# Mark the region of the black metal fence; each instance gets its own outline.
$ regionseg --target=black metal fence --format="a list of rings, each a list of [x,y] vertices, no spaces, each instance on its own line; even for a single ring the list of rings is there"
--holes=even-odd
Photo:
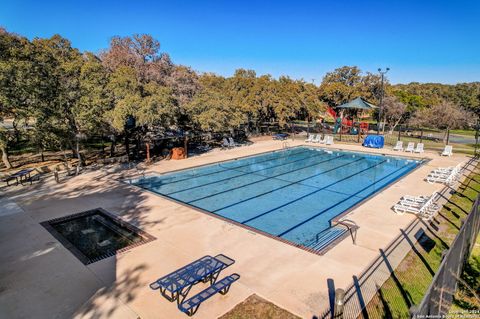
[[[460,230],[442,262],[439,269],[435,275],[433,281],[418,308],[413,310],[413,318],[426,318],[434,316],[439,318],[447,314],[452,304],[453,298],[457,289],[461,274],[475,243],[480,227],[480,195],[476,200],[470,213],[465,220]]]
[[[450,307],[459,277],[480,229],[480,197],[470,199],[474,204],[470,213],[449,200],[453,190],[447,186],[440,191],[439,205],[445,206],[450,215],[444,212],[439,213],[435,220],[429,222],[417,219],[411,222],[407,227],[400,229],[400,233],[385,249],[380,249],[378,257],[360,274],[352,277],[353,283],[344,290],[341,315],[335,313],[336,300],[332,297],[335,293],[334,283],[329,284],[329,292],[331,297],[329,309],[317,316],[322,319],[337,318],[362,318],[366,319],[381,318],[409,318],[409,311],[416,311],[420,314],[428,313],[433,314],[439,307],[446,312]],[[440,225],[440,220],[460,231],[455,239],[443,234]],[[464,168],[466,173],[474,170],[478,163],[478,158],[471,158]],[[400,265],[409,265],[415,261],[422,267],[414,267],[412,271]],[[442,251],[447,252],[448,247],[452,247],[445,256],[442,263],[438,259]],[[467,188],[470,182],[466,180],[463,185]],[[415,305],[420,305],[419,309],[411,307]],[[424,296],[430,301],[422,301]]]
[[[400,140],[403,144],[404,150],[410,142],[417,146],[418,142],[423,144],[425,150],[440,152],[445,148],[445,145],[452,145],[454,152],[473,154],[475,150],[476,139],[474,135],[470,135],[460,134],[444,130],[431,129],[415,127],[411,127],[406,125],[398,125],[392,128],[387,126],[384,130],[380,130],[379,134],[384,136],[385,148],[393,148]],[[343,127],[334,133],[335,127],[331,124],[318,124],[309,126],[308,128],[296,125],[297,132],[300,128],[304,133],[325,135],[323,134],[333,135],[335,143],[346,143],[361,144],[366,136],[370,134],[377,134],[376,125],[370,125],[368,129],[360,127],[358,123],[352,127]]]

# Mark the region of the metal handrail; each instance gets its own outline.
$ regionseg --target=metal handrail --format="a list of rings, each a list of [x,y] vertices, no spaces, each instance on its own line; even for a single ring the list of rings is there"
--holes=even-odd
[[[359,227],[356,223],[356,222],[349,219],[344,219],[336,221],[336,224],[339,224],[344,226],[349,230],[354,246],[356,243],[357,230],[359,229]]]

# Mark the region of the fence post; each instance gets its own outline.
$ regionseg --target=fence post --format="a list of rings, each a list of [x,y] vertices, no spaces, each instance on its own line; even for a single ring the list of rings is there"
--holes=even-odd
[[[414,305],[412,305],[409,309],[410,318],[415,318],[416,313],[417,315],[418,310],[418,306]]]
[[[345,296],[345,292],[343,289],[339,288],[335,290],[335,294],[334,313],[334,318],[337,319],[342,319],[343,317]]]
[[[360,122],[358,122],[357,131],[357,143],[360,143]]]

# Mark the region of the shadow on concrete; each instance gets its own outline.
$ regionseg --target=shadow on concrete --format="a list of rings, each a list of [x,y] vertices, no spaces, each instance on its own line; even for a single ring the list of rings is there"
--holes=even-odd
[[[21,284],[13,284],[8,293],[16,292],[24,294],[23,284],[28,283],[36,288],[27,290],[29,305],[29,311],[38,315],[37,318],[70,318],[74,317],[97,318],[113,318],[119,315],[115,312],[123,308],[132,313],[134,312],[124,304],[134,300],[145,284],[140,278],[148,266],[140,261],[119,271],[117,266],[118,260],[116,255],[86,266],[76,258],[68,258],[68,263],[58,262],[59,255],[72,254],[38,223],[43,221],[65,216],[95,208],[101,207],[125,221],[143,230],[148,226],[163,224],[164,219],[154,220],[149,215],[152,208],[145,205],[146,195],[143,191],[113,179],[129,175],[129,171],[121,171],[114,175],[100,171],[74,176],[63,183],[57,184],[51,179],[45,180],[28,187],[15,187],[7,190],[5,196],[17,202],[27,214],[23,218],[33,219],[30,229],[24,231],[41,234],[38,240],[46,240],[45,244],[39,241],[39,245],[53,245],[57,248],[42,255],[42,269],[48,269],[48,272],[39,273],[35,264],[29,265],[28,273],[38,273],[34,278],[28,278]],[[4,265],[3,271],[17,272],[22,277],[21,271],[14,268],[8,270],[9,265]],[[18,317],[17,311],[11,307],[11,313],[5,313],[10,318]],[[64,274],[70,279],[59,278],[57,274]],[[35,254],[34,250],[21,253],[29,255]],[[10,262],[12,266],[21,259]],[[0,299],[5,296],[0,290]],[[61,290],[57,289],[61,285]]]

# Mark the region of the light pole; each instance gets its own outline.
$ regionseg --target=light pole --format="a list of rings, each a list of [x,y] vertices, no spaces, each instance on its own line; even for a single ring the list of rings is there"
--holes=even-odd
[[[382,116],[383,105],[384,91],[384,75],[390,70],[388,67],[384,70],[383,70],[380,68],[378,68],[378,72],[380,73],[381,77],[381,87],[380,102],[380,106],[378,115],[377,128],[377,135],[381,134],[380,133],[380,124]]]

